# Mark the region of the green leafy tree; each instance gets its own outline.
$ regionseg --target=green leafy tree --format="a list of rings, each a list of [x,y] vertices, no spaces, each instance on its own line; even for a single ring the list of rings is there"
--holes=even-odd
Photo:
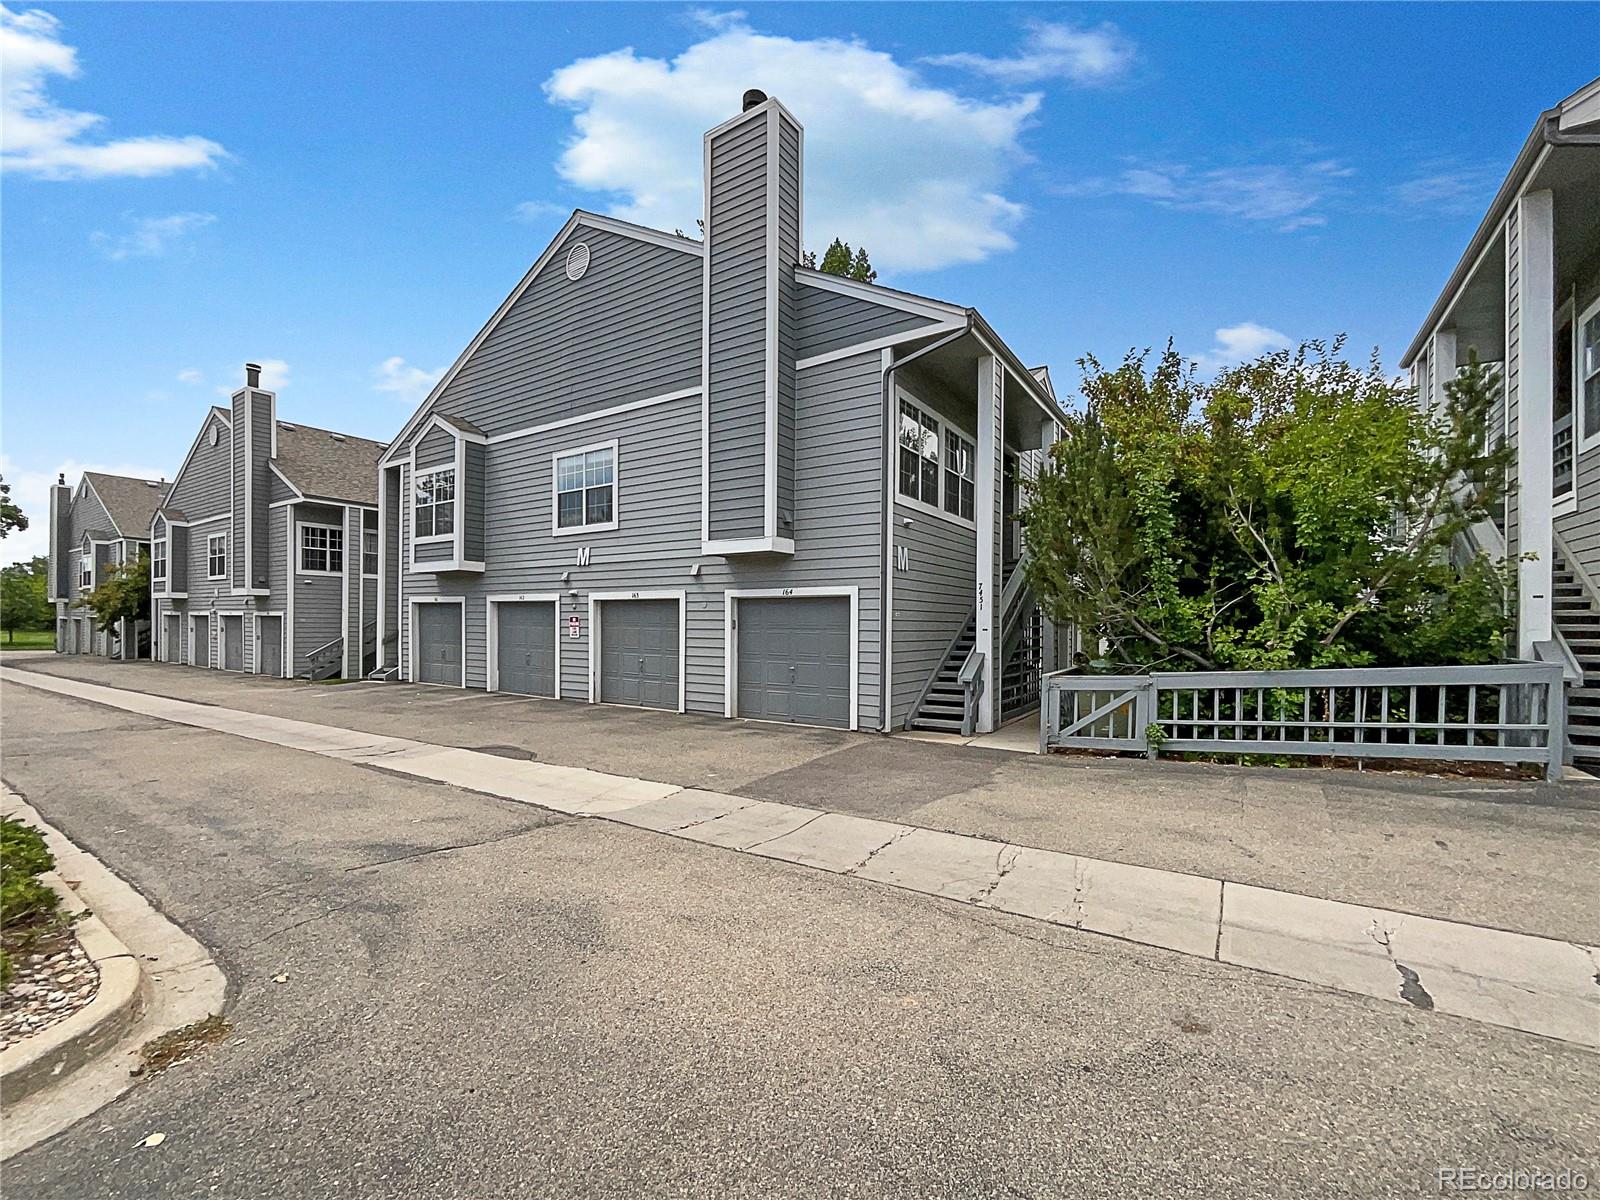
[[[22,531],[29,528],[29,519],[11,499],[11,486],[0,477],[0,538],[4,538],[14,530]]]
[[[38,555],[29,562],[17,562],[0,570],[0,625],[4,628],[7,642],[14,641],[14,632],[44,630],[50,628],[52,613],[47,598],[48,563],[46,558]]]
[[[1083,359],[1085,408],[1070,419],[1024,510],[1029,580],[1051,613],[1104,643],[1113,662],[1138,666],[1250,668],[1487,661],[1504,647],[1506,564],[1453,555],[1462,535],[1500,500],[1510,450],[1483,444],[1497,375],[1473,361],[1447,387],[1443,411],[1429,416],[1373,364],[1361,369],[1344,360],[1337,340],[1269,354],[1203,383],[1170,345],[1151,366],[1148,354],[1131,354],[1115,370]]]
[[[842,277],[869,283],[876,281],[877,273],[871,264],[868,253],[864,247],[853,250],[848,243],[836,238],[824,253],[819,267],[815,251],[806,251],[802,256],[802,264],[809,268]]]
[[[93,611],[99,628],[116,631],[122,621],[149,621],[151,613],[150,588],[151,587],[149,554],[141,552],[135,560],[116,567],[99,586],[79,597],[76,603]]]

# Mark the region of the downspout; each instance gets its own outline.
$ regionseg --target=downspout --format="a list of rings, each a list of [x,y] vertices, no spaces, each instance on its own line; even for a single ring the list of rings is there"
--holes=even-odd
[[[880,684],[881,732],[887,734],[893,729],[892,666],[892,583],[894,540],[895,453],[898,443],[895,434],[897,411],[893,391],[894,375],[898,368],[973,332],[973,310],[967,309],[962,327],[897,360],[893,356],[892,348],[885,348],[879,396],[885,415],[884,476],[884,544],[880,590],[882,609],[880,620]]]

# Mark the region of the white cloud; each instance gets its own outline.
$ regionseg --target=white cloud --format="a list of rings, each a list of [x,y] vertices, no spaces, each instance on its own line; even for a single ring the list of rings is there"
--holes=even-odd
[[[1089,29],[1045,22],[1032,22],[1023,44],[1010,57],[993,57],[967,52],[928,57],[926,63],[957,67],[987,75],[1011,86],[1057,79],[1084,87],[1105,86],[1125,78],[1135,61],[1135,46],[1115,25],[1107,22]]]
[[[22,470],[6,455],[0,453],[0,473],[12,488],[11,499],[18,504],[30,522],[28,530],[11,532],[0,544],[0,559],[4,564],[31,559],[35,555],[47,555],[49,542],[49,487],[56,482],[58,473],[64,473],[68,484],[75,488],[84,470],[154,479],[164,477],[163,469],[139,464],[84,462],[69,458],[48,470]]]
[[[221,397],[230,397],[246,383],[242,364],[247,361],[256,363],[261,367],[260,386],[264,389],[277,392],[290,384],[290,365],[282,359],[261,359],[252,357],[237,359],[234,365],[217,371],[215,377],[233,381],[215,388],[216,394]]]
[[[1493,196],[1498,179],[1495,168],[1487,166],[1459,167],[1442,164],[1428,164],[1423,168],[1428,172],[1396,184],[1390,191],[1395,201],[1408,208],[1455,213],[1471,213],[1487,208]]]
[[[564,218],[570,215],[571,210],[559,204],[545,201],[524,201],[515,206],[514,213],[517,219],[534,225],[558,216]]]
[[[91,239],[108,259],[119,261],[134,258],[162,257],[186,241],[191,233],[214,223],[217,219],[212,213],[188,212],[134,219],[130,231],[115,235],[100,231],[93,233]]]
[[[176,377],[179,382],[192,385],[197,385],[204,382],[204,374],[198,368],[186,368],[179,371]]]
[[[154,135],[98,141],[88,139],[107,119],[101,115],[62,108],[47,96],[49,78],[75,79],[81,73],[75,48],[61,42],[61,22],[42,10],[17,11],[0,6],[0,167],[43,178],[60,180],[114,177],[145,177],[214,166],[228,155],[221,145],[204,137]]]
[[[926,270],[984,259],[1014,246],[1012,235],[1025,210],[1002,193],[1013,170],[1025,157],[1019,138],[1041,102],[1033,93],[993,103],[927,84],[914,71],[859,41],[830,38],[801,39],[761,34],[732,13],[697,19],[708,35],[670,60],[639,56],[631,47],[576,61],[556,71],[544,84],[547,98],[574,111],[574,132],[556,166],[567,183],[609,196],[615,215],[659,228],[693,230],[701,213],[702,133],[737,113],[743,89],[756,86],[781,99],[806,127],[806,233],[809,248],[823,249],[835,236],[868,248],[875,266],[887,272]]]
[[[422,402],[445,372],[445,367],[429,371],[410,365],[400,356],[394,356],[387,359],[372,370],[375,378],[374,390],[390,394],[407,406],[414,407]]]
[[[1265,353],[1289,347],[1292,343],[1288,336],[1276,330],[1247,320],[1239,325],[1217,329],[1214,334],[1215,346],[1194,361],[1201,372],[1212,373],[1252,360]]]
[[[1134,164],[1114,176],[1090,178],[1061,189],[1064,194],[1079,196],[1133,196],[1172,209],[1206,212],[1240,220],[1270,224],[1284,232],[1323,225],[1328,220],[1322,209],[1341,181],[1355,171],[1332,159],[1274,164],[1254,164],[1198,169],[1182,164]]]

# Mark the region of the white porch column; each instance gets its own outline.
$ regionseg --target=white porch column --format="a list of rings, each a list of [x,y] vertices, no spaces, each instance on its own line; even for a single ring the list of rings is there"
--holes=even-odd
[[[1457,367],[1457,335],[1454,329],[1438,329],[1433,333],[1431,358],[1432,370],[1431,393],[1426,399],[1429,414],[1442,412],[1445,401],[1445,386],[1455,378]]]
[[[1553,542],[1552,503],[1553,390],[1554,242],[1552,193],[1546,190],[1522,194],[1512,215],[1514,239],[1508,239],[1507,269],[1507,371],[1514,371],[1517,424],[1518,555],[1535,554],[1534,561],[1519,561],[1517,644],[1519,657],[1534,658],[1534,645],[1553,637],[1552,574]]]
[[[982,690],[976,727],[978,733],[989,733],[996,727],[999,708],[997,689],[1002,675],[995,665],[997,604],[999,600],[998,563],[998,535],[1002,512],[1001,497],[1002,469],[1001,465],[1003,382],[1000,363],[994,355],[985,355],[978,360],[976,499],[975,599],[976,603],[975,646],[983,655]]]

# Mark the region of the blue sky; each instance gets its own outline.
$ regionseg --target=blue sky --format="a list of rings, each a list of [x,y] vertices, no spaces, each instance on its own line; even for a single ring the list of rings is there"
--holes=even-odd
[[[1600,71],[1592,5],[774,5],[758,7],[218,3],[12,6],[4,14],[5,96],[0,467],[29,507],[58,469],[175,471],[207,405],[237,381],[245,358],[267,362],[283,416],[379,438],[391,436],[576,206],[689,229],[699,206],[699,132],[736,111],[742,89],[759,85],[788,102],[807,127],[807,241],[820,250],[835,233],[869,246],[884,282],[976,306],[1028,362],[1051,362],[1059,388],[1076,380],[1075,358],[1176,341],[1207,366],[1288,339],[1347,333],[1358,358],[1375,345],[1392,366],[1461,251],[1537,114]],[[5,545],[7,559],[43,545],[43,521]]]

